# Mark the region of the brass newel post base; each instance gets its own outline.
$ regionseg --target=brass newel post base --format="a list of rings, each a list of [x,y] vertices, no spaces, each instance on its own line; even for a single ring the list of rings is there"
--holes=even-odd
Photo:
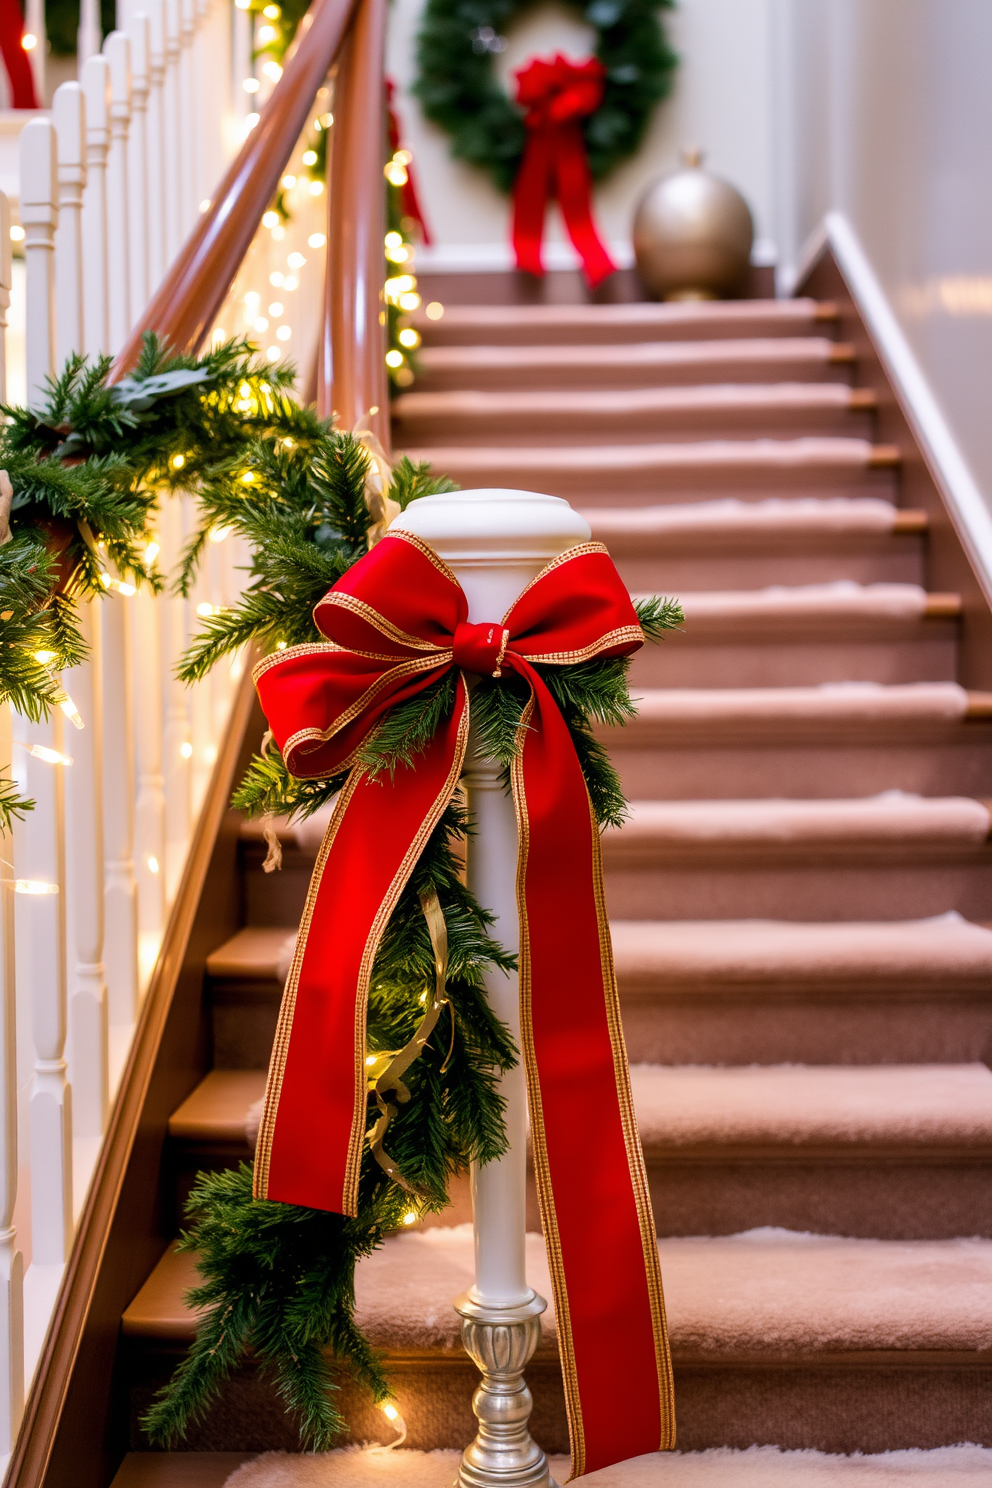
[[[540,1316],[546,1309],[546,1301],[535,1293],[529,1301],[517,1306],[497,1307],[476,1303],[469,1293],[459,1297],[453,1305],[462,1318],[461,1334],[463,1345],[484,1376],[473,1397],[473,1408],[479,1423],[478,1435],[464,1453],[455,1488],[556,1488],[550,1477],[545,1452],[530,1438],[529,1423],[533,1400],[522,1373],[540,1341]]]

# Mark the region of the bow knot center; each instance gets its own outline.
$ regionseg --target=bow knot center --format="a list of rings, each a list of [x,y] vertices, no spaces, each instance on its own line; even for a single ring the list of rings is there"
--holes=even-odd
[[[502,664],[509,638],[509,632],[497,623],[472,624],[465,622],[457,625],[453,636],[453,658],[455,666],[462,670],[483,675],[500,676]]]

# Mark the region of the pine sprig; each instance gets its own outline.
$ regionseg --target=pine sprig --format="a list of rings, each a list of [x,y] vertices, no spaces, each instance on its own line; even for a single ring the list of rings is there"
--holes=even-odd
[[[394,706],[358,750],[356,760],[372,779],[384,771],[393,776],[399,767],[410,767],[415,764],[416,756],[424,751],[453,711],[456,683],[455,673],[451,670],[411,698]]]
[[[661,641],[667,631],[677,629],[684,624],[685,617],[681,604],[677,599],[655,595],[635,597],[633,603],[642,630],[647,641],[656,642]]]

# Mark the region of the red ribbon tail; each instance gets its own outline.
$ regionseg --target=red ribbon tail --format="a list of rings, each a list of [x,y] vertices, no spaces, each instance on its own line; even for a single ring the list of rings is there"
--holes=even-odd
[[[590,287],[595,288],[617,269],[598,234],[592,214],[592,184],[584,140],[578,122],[561,127],[559,148],[555,152],[558,201],[567,232],[581,260],[585,276]]]
[[[16,0],[0,0],[0,50],[9,80],[13,109],[37,109],[38,104],[30,61],[22,45],[24,26],[20,7]]]
[[[513,204],[512,239],[518,269],[540,277],[544,274],[542,247],[546,210],[551,188],[554,164],[552,140],[546,131],[529,132],[522,161],[514,185]]]

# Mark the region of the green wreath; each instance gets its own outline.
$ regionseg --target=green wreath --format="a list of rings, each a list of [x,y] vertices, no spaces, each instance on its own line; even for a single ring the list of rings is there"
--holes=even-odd
[[[418,77],[413,89],[427,118],[449,134],[453,156],[487,171],[500,189],[511,190],[523,152],[525,140],[523,112],[494,77],[493,58],[507,46],[502,32],[531,0],[427,0],[417,44]],[[669,46],[658,12],[674,6],[675,0],[591,0],[584,4],[569,0],[585,22],[597,31],[596,55],[607,71],[602,106],[582,122],[592,176],[599,180],[638,148],[655,105],[669,93],[678,58]]]

